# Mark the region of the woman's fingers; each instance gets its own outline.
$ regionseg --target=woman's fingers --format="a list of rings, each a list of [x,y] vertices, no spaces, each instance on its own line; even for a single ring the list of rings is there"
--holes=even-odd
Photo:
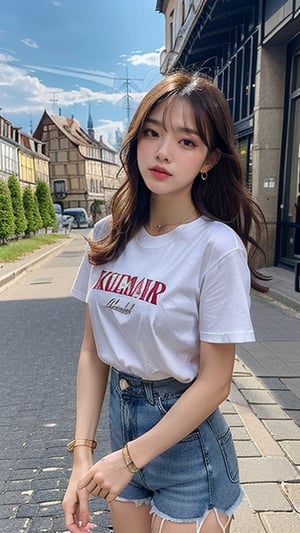
[[[92,533],[92,530],[97,527],[97,525],[89,522],[84,526],[82,524],[80,520],[77,524],[77,522],[73,520],[74,521],[70,524],[66,524],[66,526],[71,533]]]
[[[134,475],[126,468],[121,449],[106,456],[92,466],[87,473],[83,476],[78,485],[79,489],[79,493],[82,490],[96,497],[104,498],[109,503],[113,501],[127,485]]]
[[[91,493],[94,489],[96,484],[94,481],[94,473],[91,468],[80,481],[78,485],[78,487],[81,491],[81,489],[86,489]]]
[[[79,502],[77,514],[78,522],[80,522],[84,525],[85,525],[89,522],[90,514],[88,504],[89,493],[86,489],[82,489],[82,490],[78,489],[78,496]]]
[[[65,497],[63,505],[65,518],[65,522],[68,529],[71,533],[77,533],[89,531],[89,521],[90,515],[89,511],[88,504],[89,493],[84,489],[82,490],[78,490],[76,496],[76,501],[69,500],[70,496]]]

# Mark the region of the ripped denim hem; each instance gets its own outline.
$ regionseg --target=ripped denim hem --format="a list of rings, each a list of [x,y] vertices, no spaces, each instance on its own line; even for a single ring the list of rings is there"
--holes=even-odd
[[[116,501],[118,501],[126,503],[134,503],[136,507],[138,507],[142,505],[148,505],[150,508],[152,501],[152,497],[137,499],[129,499],[118,496],[118,497],[115,498]]]
[[[228,516],[232,516],[242,501],[244,497],[244,492],[242,488],[241,489],[240,494],[233,504],[227,509],[220,508],[219,506],[213,506],[212,509],[207,509],[202,516],[191,518],[186,519],[176,518],[168,515],[159,510],[154,504],[152,500],[151,505],[151,509],[150,514],[155,514],[161,518],[168,521],[176,523],[193,523],[193,522],[197,523],[197,526],[201,525],[210,511],[214,509],[218,513],[224,514]]]

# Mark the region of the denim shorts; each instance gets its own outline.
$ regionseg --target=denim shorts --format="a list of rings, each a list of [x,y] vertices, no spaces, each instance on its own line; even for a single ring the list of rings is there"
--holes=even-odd
[[[192,522],[203,519],[211,509],[231,516],[244,496],[240,485],[237,459],[230,430],[219,408],[209,418],[181,441],[153,460],[138,472],[119,496],[120,501],[133,501],[137,505],[145,503],[151,506],[152,510],[161,517],[176,522]],[[112,369],[111,378],[110,423],[111,444],[113,451],[122,448],[125,443],[138,437],[157,424],[190,384],[181,383],[172,378],[156,381],[149,381]]]

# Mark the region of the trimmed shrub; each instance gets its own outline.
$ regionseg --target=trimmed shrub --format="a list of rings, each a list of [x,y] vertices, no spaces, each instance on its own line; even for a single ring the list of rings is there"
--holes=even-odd
[[[43,229],[43,223],[41,215],[39,210],[39,206],[37,198],[35,194],[33,194],[34,212],[34,217],[36,225],[36,231],[41,229],[42,227]]]
[[[30,235],[30,233],[35,233],[39,229],[37,220],[36,219],[36,209],[35,205],[34,196],[30,186],[26,186],[23,191],[23,203],[25,214],[27,220],[27,224],[26,235]]]
[[[46,228],[51,227],[55,227],[57,224],[55,212],[52,200],[49,186],[45,182],[38,181],[37,184],[35,194],[37,198],[39,209],[40,214],[42,219],[42,227]]]
[[[11,198],[14,217],[15,229],[15,233],[16,237],[23,234],[27,227],[27,222],[23,205],[21,189],[19,179],[13,175],[8,178],[8,186],[10,193]]]
[[[6,242],[8,238],[14,236],[15,230],[14,215],[12,203],[9,189],[7,184],[2,180],[0,180],[0,241],[2,244]]]

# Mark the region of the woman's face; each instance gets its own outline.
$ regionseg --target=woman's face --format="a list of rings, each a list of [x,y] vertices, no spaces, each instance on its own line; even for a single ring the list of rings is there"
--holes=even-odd
[[[177,98],[170,105],[167,101],[157,104],[146,120],[138,138],[137,151],[137,159],[139,170],[148,189],[153,193],[159,195],[190,192],[194,180],[199,172],[207,172],[213,165],[208,154],[208,149],[199,136],[196,126],[192,107],[185,99]]]

